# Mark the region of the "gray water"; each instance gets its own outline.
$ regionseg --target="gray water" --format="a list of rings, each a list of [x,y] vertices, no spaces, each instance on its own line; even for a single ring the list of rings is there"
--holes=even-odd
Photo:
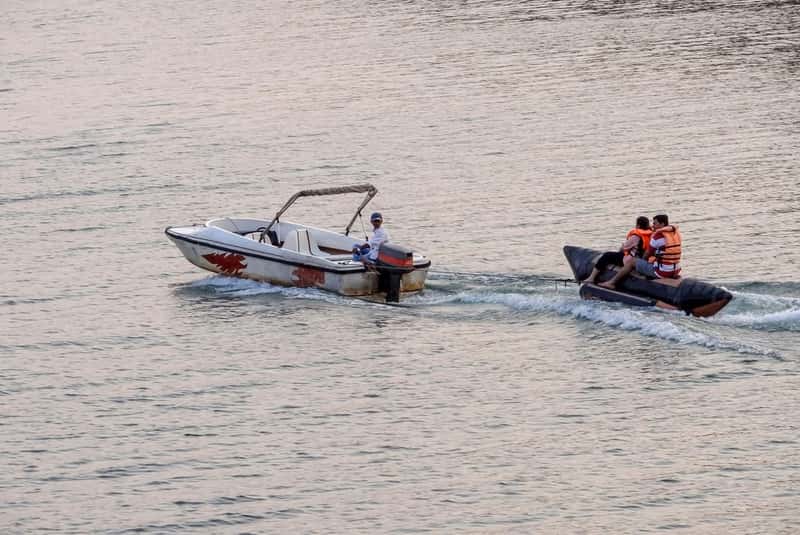
[[[0,301],[0,531],[76,533],[796,533],[800,528],[797,385],[800,366],[800,240],[797,214],[800,209],[800,6],[796,1],[484,2],[369,1],[161,2],[4,0],[0,20],[0,210],[4,244]],[[391,238],[431,257],[433,269],[425,292],[394,308],[306,289],[290,289],[209,275],[189,264],[163,234],[163,228],[225,216],[269,217],[299,189],[371,182],[381,191],[371,206],[383,212]],[[735,295],[730,305],[710,320],[580,300],[575,287],[541,280],[571,276],[560,249],[566,244],[615,249],[636,216],[667,212],[684,234],[684,273],[724,286]],[[303,202],[289,219],[342,229],[357,200]]]

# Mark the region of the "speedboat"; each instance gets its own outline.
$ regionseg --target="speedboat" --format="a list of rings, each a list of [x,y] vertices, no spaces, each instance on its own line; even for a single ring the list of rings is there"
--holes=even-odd
[[[663,279],[647,279],[634,271],[616,284],[616,288],[611,289],[591,283],[582,283],[579,292],[582,298],[618,302],[632,306],[655,307],[671,310],[679,310],[698,317],[706,317],[714,315],[727,305],[733,295],[723,288],[691,278]],[[577,281],[583,281],[590,275],[598,258],[602,255],[602,251],[567,245],[563,250]],[[616,266],[610,266],[598,275],[596,280],[600,282],[610,280],[616,272]]]
[[[285,286],[318,288],[348,296],[372,296],[384,294],[386,302],[398,302],[401,294],[420,292],[423,288],[431,262],[426,258],[401,245],[385,242],[379,249],[377,262],[366,264],[353,258],[352,249],[365,241],[350,236],[351,228],[365,207],[378,192],[371,183],[351,186],[304,190],[294,194],[271,219],[252,219],[225,217],[211,220],[201,225],[167,227],[164,232],[176,245],[189,262],[205,270],[233,277],[245,278]],[[288,221],[281,220],[282,215],[301,197],[337,195],[362,192],[366,195],[342,233]]]

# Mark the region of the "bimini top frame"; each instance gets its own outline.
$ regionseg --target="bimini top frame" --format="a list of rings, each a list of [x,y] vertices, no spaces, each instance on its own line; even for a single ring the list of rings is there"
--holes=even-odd
[[[371,184],[356,185],[317,189],[303,190],[294,194],[283,206],[276,214],[273,219],[261,235],[267,234],[274,224],[279,221],[280,216],[298,199],[302,197],[334,195],[350,193],[366,193],[366,196],[359,206],[345,229],[344,235],[349,235],[352,226],[363,209],[379,191]]]

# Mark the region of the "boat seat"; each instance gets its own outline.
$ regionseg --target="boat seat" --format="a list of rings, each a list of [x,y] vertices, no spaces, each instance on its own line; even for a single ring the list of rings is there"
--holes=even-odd
[[[283,248],[289,250],[295,251],[304,254],[318,256],[327,256],[319,248],[316,242],[307,229],[296,229],[296,230],[289,232],[284,241]]]

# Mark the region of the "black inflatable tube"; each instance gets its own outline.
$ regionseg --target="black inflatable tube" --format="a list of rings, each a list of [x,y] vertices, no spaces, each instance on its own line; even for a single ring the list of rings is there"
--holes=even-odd
[[[697,316],[709,316],[715,314],[731,300],[732,296],[727,290],[699,280],[688,278],[681,278],[679,284],[672,285],[632,274],[622,280],[613,291],[605,290],[601,287],[591,287],[581,290],[583,297],[613,301],[626,302],[631,305],[646,306],[645,302],[634,299],[624,299],[625,295],[651,302],[654,307],[662,303]],[[582,281],[590,275],[596,261],[603,252],[597,250],[567,245],[563,250],[577,281]],[[615,272],[615,266],[610,266],[598,275],[596,283],[611,279]]]

